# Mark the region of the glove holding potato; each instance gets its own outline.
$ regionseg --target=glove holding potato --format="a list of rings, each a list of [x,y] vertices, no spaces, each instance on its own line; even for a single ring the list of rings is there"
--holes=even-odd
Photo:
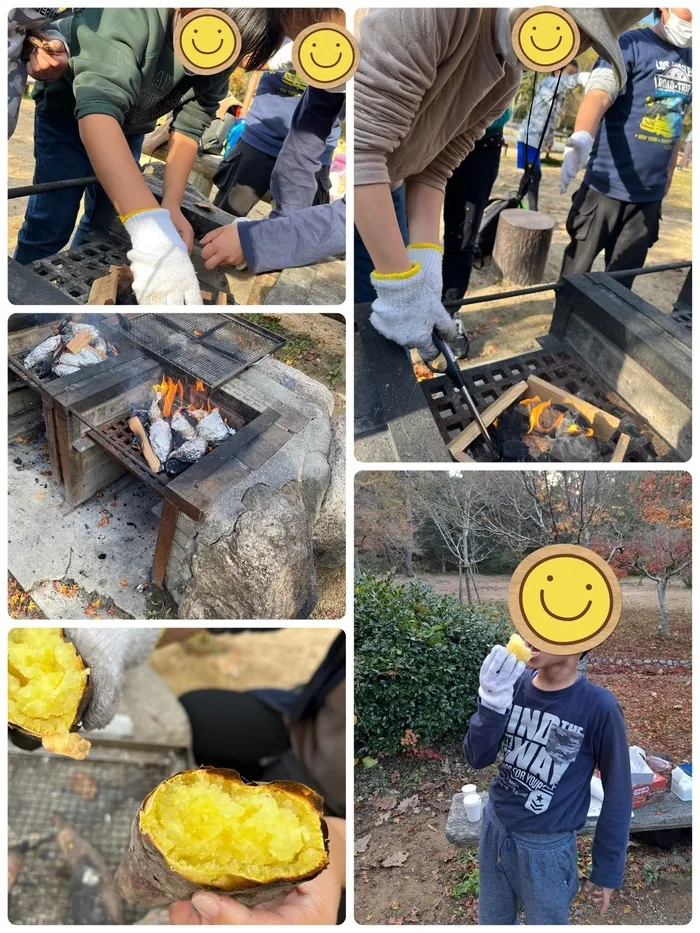
[[[482,665],[480,673],[480,680],[479,695],[482,705],[501,714],[505,714],[512,704],[515,686],[525,669],[525,662],[520,660],[504,645],[494,646]]]

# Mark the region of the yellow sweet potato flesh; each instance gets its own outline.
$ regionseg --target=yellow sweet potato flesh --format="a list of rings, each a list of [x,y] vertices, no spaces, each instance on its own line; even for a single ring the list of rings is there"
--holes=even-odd
[[[140,829],[150,837],[172,870],[197,883],[228,890],[237,886],[241,878],[263,885],[281,878],[292,880],[304,877],[325,865],[327,860],[320,815],[308,800],[265,785],[257,786],[240,784],[215,773],[196,771],[182,774],[162,783],[148,799],[140,815]]]
[[[532,653],[523,640],[516,632],[511,637],[507,645],[508,652],[514,654],[518,660],[528,664],[532,656]]]
[[[47,740],[58,752],[64,740],[68,748],[74,748],[77,737],[68,735],[76,721],[80,705],[86,689],[89,672],[73,645],[63,639],[61,629],[26,628],[10,630],[8,642],[8,719],[11,724],[20,727],[35,736]]]

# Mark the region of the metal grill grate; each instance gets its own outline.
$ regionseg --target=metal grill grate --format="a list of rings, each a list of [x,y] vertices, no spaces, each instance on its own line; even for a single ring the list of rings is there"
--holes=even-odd
[[[620,397],[605,387],[592,371],[567,351],[539,350],[506,360],[461,370],[468,388],[478,407],[482,411],[513,385],[532,376],[538,376],[622,419],[624,430],[634,436],[625,460],[632,462],[645,462],[657,459],[669,451],[667,446],[642,419],[630,412]],[[446,375],[420,382],[428,404],[444,440],[447,444],[472,422],[471,414]],[[477,459],[487,461],[491,459],[483,441],[479,438],[469,446],[469,454]]]
[[[215,389],[284,345],[284,339],[237,316],[216,314],[186,314],[166,315],[150,313],[130,316],[124,332],[127,337],[165,365],[173,366],[190,377],[201,380],[211,388]]]
[[[111,871],[115,871],[129,842],[131,823],[144,797],[161,781],[185,765],[180,756],[173,752],[152,754],[150,764],[131,759],[137,756],[129,752],[129,760],[102,761],[89,758],[82,762],[37,753],[24,755],[12,751],[9,757],[8,793],[9,805],[9,846],[16,845],[24,840],[48,837],[27,852],[24,863],[9,897],[9,919],[12,924],[71,924],[70,880],[61,869],[64,864],[54,833],[52,815],[59,815],[74,827],[80,835],[100,852]],[[86,774],[97,784],[97,793],[93,800],[85,800],[68,788],[71,772]],[[131,924],[148,911],[123,903],[125,924]]]
[[[126,254],[129,248],[129,241],[122,239],[104,236],[98,233],[89,233],[81,247],[72,248],[54,256],[32,262],[29,266],[34,272],[80,304],[87,304],[93,280],[108,274],[111,265],[121,266],[128,264]],[[129,295],[120,295],[119,304],[136,304],[136,300],[129,289]]]
[[[164,472],[156,474],[149,469],[140,450],[133,447],[134,435],[128,424],[126,419],[117,419],[100,426],[100,434],[110,443],[123,459],[128,460],[130,471],[138,477],[147,481],[149,485],[157,484],[164,487],[173,479]]]

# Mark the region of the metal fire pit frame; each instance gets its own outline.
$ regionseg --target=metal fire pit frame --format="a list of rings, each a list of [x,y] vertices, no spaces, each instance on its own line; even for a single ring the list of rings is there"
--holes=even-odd
[[[203,507],[195,503],[186,493],[191,490],[198,490],[200,483],[209,477],[226,462],[231,460],[283,416],[279,411],[269,408],[241,428],[183,473],[171,479],[164,474],[155,474],[131,452],[118,447],[104,426],[95,426],[82,414],[73,409],[73,413],[88,427],[87,436],[134,476],[155,491],[163,500],[163,508],[160,520],[151,578],[155,586],[163,587],[179,513],[182,512],[195,522],[199,521],[204,513]]]
[[[285,345],[286,339],[235,314],[219,314],[215,312],[172,314],[148,312],[126,316],[119,315],[118,324],[111,319],[105,322],[111,333],[117,334],[142,348],[148,355],[169,369],[174,369],[189,379],[200,380],[215,390]],[[191,344],[191,348],[178,345],[173,348],[173,357],[164,355],[168,343],[179,334]],[[230,337],[231,347],[223,340],[217,344],[216,335]],[[249,350],[241,345],[247,340],[258,345]],[[193,360],[188,367],[188,356]],[[231,332],[222,333],[225,327]]]
[[[610,414],[634,422],[641,436],[646,436],[657,452],[666,450],[666,444],[641,418],[632,412],[616,393],[604,385],[582,360],[576,358],[572,351],[550,338],[541,338],[546,347],[507,359],[463,369],[462,373],[470,392],[482,409],[493,402],[514,385],[533,376],[537,376],[575,396],[586,398]],[[447,445],[472,422],[471,415],[446,376],[438,376],[420,383],[429,408]],[[491,460],[482,438],[478,436],[468,449],[475,460],[485,462]],[[631,447],[627,461],[635,462],[635,452]]]

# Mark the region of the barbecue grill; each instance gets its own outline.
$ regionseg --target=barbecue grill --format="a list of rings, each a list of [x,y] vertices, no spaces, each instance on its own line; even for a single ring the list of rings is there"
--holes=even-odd
[[[164,500],[151,578],[159,587],[164,584],[174,543],[179,543],[181,562],[193,530],[215,498],[264,463],[306,425],[310,419],[275,399],[260,399],[238,381],[242,374],[286,342],[280,337],[235,315],[215,313],[175,314],[139,313],[131,315],[100,316],[100,330],[107,341],[123,346],[119,356],[62,379],[41,379],[22,365],[27,351],[51,334],[56,320],[11,334],[10,366],[24,384],[41,395],[53,476],[62,487],[67,506],[76,507],[127,471],[152,489]],[[199,381],[211,391],[202,393],[236,432],[178,476],[151,472],[141,452],[133,448],[134,436],[128,424],[132,406],[147,408],[153,398],[154,386],[169,377],[182,377],[189,386]]]
[[[165,365],[172,367],[185,376],[200,380],[214,390],[284,345],[285,339],[234,314],[204,313],[189,313],[175,314],[144,313],[127,316],[119,315],[120,333]]]
[[[28,753],[9,747],[8,795],[11,802],[8,830],[10,847],[28,840],[30,846],[17,881],[9,897],[9,919],[12,924],[71,924],[70,882],[58,873],[63,861],[53,830],[52,815],[58,814],[75,827],[79,835],[98,849],[111,871],[115,871],[128,846],[132,821],[144,797],[158,784],[172,774],[189,766],[186,750],[142,746],[131,742],[127,748],[94,745],[87,760],[78,762],[40,752]],[[93,799],[87,800],[70,790],[70,775],[75,772],[83,773],[97,784],[97,792]],[[148,911],[123,902],[124,922],[131,925]]]

